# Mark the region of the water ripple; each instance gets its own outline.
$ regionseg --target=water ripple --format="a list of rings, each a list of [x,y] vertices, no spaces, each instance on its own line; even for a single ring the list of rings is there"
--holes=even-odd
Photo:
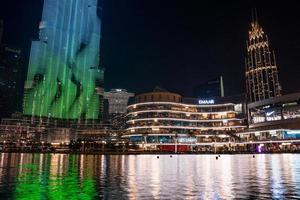
[[[11,154],[1,153],[0,158],[0,199],[7,199],[110,199],[300,199],[300,154],[288,154],[258,155],[254,158],[249,155],[222,155],[217,161],[213,155],[175,155],[171,157],[167,155],[160,155],[159,159],[154,155],[106,155],[74,155],[52,154]]]

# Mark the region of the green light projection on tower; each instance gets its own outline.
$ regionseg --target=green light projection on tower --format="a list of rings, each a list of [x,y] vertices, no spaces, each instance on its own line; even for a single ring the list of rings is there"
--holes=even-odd
[[[25,83],[25,90],[23,106],[23,111],[24,115],[43,117],[66,119],[101,119],[102,93],[104,71],[99,66],[101,22],[99,15],[100,11],[97,0],[45,0],[44,3],[42,19],[39,26],[39,41],[32,41],[27,79]]]

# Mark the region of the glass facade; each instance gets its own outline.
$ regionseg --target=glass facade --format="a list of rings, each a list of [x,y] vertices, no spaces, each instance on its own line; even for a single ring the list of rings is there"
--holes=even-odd
[[[102,96],[100,92],[103,84],[103,80],[104,72],[99,66],[100,37],[101,27],[101,21],[99,15],[99,9],[97,0],[45,0],[42,17],[39,27],[39,41],[32,41],[28,72],[25,87],[25,92],[23,104],[23,111],[24,115],[63,119],[101,119]]]
[[[127,137],[145,136],[145,143],[172,143],[176,140],[181,143],[193,143],[196,141],[196,137],[227,134],[242,130],[245,128],[243,120],[235,109],[235,104],[230,103],[226,104],[202,105],[197,105],[169,102],[149,102],[145,103],[139,103],[128,106],[127,123]]]
[[[290,103],[279,103],[276,105],[272,105],[272,104],[259,107],[252,108],[249,110],[250,114],[250,124],[254,124],[258,123],[275,121],[293,119],[300,118],[300,107],[297,102],[292,102]]]

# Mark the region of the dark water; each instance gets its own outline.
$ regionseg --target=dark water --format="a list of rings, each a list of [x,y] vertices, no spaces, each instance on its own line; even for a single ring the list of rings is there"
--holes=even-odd
[[[212,155],[170,155],[160,155],[158,160],[156,155],[74,155],[52,154],[11,154],[1,153],[0,158],[0,199],[22,199],[26,200],[45,199],[62,200],[91,199],[271,199],[300,199],[300,154],[288,154],[258,155],[254,158],[250,155],[222,155],[218,160]]]

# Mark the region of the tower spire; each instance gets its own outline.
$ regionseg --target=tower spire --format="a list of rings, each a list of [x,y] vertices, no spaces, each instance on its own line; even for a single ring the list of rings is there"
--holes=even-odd
[[[254,10],[255,21],[257,24],[258,20],[257,9],[255,7]]]
[[[257,9],[256,8],[252,8],[251,11],[251,15],[252,23],[257,23],[258,21]]]

